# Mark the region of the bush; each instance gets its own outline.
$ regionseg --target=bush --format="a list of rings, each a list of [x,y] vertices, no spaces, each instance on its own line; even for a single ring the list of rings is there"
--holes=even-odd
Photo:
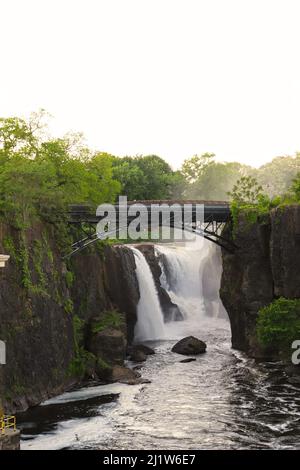
[[[92,331],[93,333],[97,333],[104,330],[105,329],[110,327],[114,328],[118,328],[122,326],[124,323],[124,318],[122,314],[116,310],[113,310],[109,311],[104,311],[100,320],[95,321],[92,327]]]
[[[281,297],[262,309],[260,309],[257,321],[257,333],[258,339],[262,346],[270,347],[273,348],[279,352],[286,353],[290,351],[292,342],[297,339],[300,339],[300,299],[288,299]]]

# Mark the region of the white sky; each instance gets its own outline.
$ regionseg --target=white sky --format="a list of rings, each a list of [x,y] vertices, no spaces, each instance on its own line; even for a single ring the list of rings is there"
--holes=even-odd
[[[70,130],[84,132],[88,144],[92,147],[118,155],[155,153],[167,159],[174,167],[178,167],[184,158],[207,151],[214,152],[221,160],[236,160],[257,166],[278,155],[291,154],[300,149],[300,0],[0,0],[0,39],[1,43],[0,98],[0,116],[26,115],[43,107],[54,116],[52,126],[54,133],[59,135]]]

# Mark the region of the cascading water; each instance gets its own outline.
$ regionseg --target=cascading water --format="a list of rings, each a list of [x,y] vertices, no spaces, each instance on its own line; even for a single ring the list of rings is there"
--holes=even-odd
[[[150,268],[143,254],[137,249],[133,247],[130,247],[135,256],[136,268],[136,275],[138,280],[140,295],[140,299],[137,308],[137,322],[135,326],[134,338],[136,342],[151,340],[165,339],[165,334],[164,319],[154,281]]]
[[[203,260],[207,254],[207,248],[204,244],[191,243],[191,246],[167,245],[156,245],[156,253],[160,260],[160,264],[162,271],[161,279],[160,279],[162,287],[168,292],[172,301],[177,304],[185,320],[189,320],[194,319],[199,321],[199,317],[204,316],[204,308],[201,279],[202,279]]]
[[[142,377],[149,380],[149,384],[128,385],[116,383],[85,388],[66,393],[30,410],[26,416],[17,418],[22,430],[22,449],[104,449],[110,450],[139,449],[176,450],[215,449],[299,449],[300,421],[299,385],[288,383],[280,364],[257,364],[243,355],[231,349],[229,322],[223,318],[203,316],[203,306],[201,302],[203,277],[208,278],[210,273],[205,270],[205,255],[213,253],[214,248],[206,245],[200,252],[195,244],[186,246],[157,246],[157,252],[160,257],[163,270],[162,281],[172,298],[185,313],[185,320],[164,323],[150,268],[141,252],[133,248],[141,297],[138,307],[138,321],[136,331],[136,341],[165,337],[163,341],[154,342],[155,354],[148,357],[141,370]],[[179,355],[171,351],[174,341],[191,334],[207,342],[207,352],[191,362],[183,364]],[[209,291],[209,302],[216,297],[210,291],[214,285],[217,291],[220,271],[211,270],[218,282],[203,288],[204,298]],[[217,255],[215,263],[221,262]]]

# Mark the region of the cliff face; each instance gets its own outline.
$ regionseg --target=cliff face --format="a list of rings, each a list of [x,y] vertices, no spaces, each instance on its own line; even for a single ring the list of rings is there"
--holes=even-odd
[[[256,357],[265,357],[266,353],[258,346],[256,338],[256,322],[259,309],[281,296],[289,298],[300,298],[300,206],[288,206],[284,208],[273,209],[269,216],[258,219],[256,223],[250,223],[245,214],[240,214],[235,229],[235,236],[234,241],[239,248],[233,255],[222,249],[223,267],[220,295],[229,316],[232,332],[232,344],[234,348],[242,350]],[[223,232],[226,237],[232,236],[232,226],[228,225]]]
[[[6,341],[7,359],[6,365],[0,367],[0,397],[7,411],[22,410],[66,389],[81,380],[86,373],[85,362],[89,362],[90,375],[94,377],[94,370],[99,371],[99,360],[104,369],[120,363],[120,358],[125,357],[127,339],[132,340],[139,293],[135,276],[135,263],[133,253],[125,247],[106,247],[104,252],[97,251],[80,253],[66,264],[62,259],[52,228],[38,223],[34,228],[21,232],[3,224],[0,227],[0,251],[11,256],[6,268],[0,270],[0,339]],[[90,333],[90,326],[95,318],[101,331],[103,347],[99,352],[100,357],[95,356],[93,350],[94,340]],[[125,324],[119,326],[109,312],[117,310],[125,314]],[[103,360],[108,348],[112,349],[109,366]],[[117,325],[104,323],[113,320]]]

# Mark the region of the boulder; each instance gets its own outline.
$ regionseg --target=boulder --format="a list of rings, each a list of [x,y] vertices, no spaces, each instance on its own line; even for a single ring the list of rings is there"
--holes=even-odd
[[[142,362],[146,361],[147,357],[147,355],[142,351],[138,349],[135,350],[134,349],[130,356],[130,359],[134,362]]]
[[[144,353],[146,355],[151,355],[155,354],[155,353],[154,349],[153,349],[148,346],[141,344],[137,344],[139,345],[134,345],[129,347],[128,350],[128,355],[130,356],[136,352],[136,351],[140,351]]]
[[[112,371],[111,378],[112,382],[131,383],[141,377],[141,376],[138,372],[123,366],[114,366]]]
[[[182,339],[173,346],[172,351],[173,352],[184,355],[193,355],[205,353],[206,349],[206,344],[202,341],[192,336],[190,336]]]
[[[126,336],[121,328],[108,327],[98,332],[91,333],[87,344],[89,352],[93,353],[96,358],[100,358],[110,365],[122,365],[126,357]],[[96,323],[97,325],[96,319],[95,319],[91,326],[91,330]]]

